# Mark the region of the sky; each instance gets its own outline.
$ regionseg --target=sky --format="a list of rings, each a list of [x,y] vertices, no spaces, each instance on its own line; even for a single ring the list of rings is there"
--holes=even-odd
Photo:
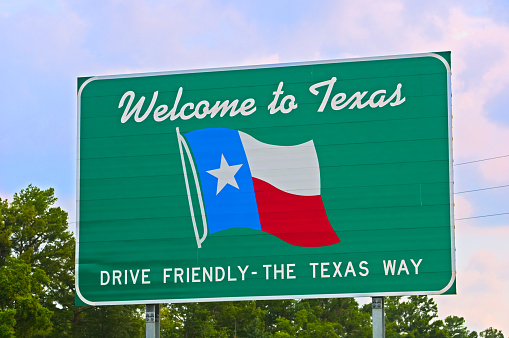
[[[235,1],[231,0],[143,1],[104,0],[100,1],[56,1],[0,0],[0,197],[8,199],[31,183],[42,188],[54,187],[61,206],[69,212],[71,227],[76,218],[75,205],[76,173],[77,77],[86,76],[209,68],[446,51],[452,51],[453,131],[457,265],[457,296],[436,296],[441,319],[451,314],[465,317],[468,329],[480,331],[492,326],[508,334],[507,305],[509,301],[509,215],[478,217],[488,215],[509,213],[509,186],[472,192],[465,191],[509,185],[509,67],[509,2],[503,0],[455,1],[406,1],[400,0],[366,1],[321,0],[317,1]],[[496,157],[490,160],[461,164]]]

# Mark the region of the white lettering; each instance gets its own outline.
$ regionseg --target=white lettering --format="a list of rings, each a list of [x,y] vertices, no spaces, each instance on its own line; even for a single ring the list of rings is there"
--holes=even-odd
[[[283,84],[284,86],[283,82],[280,82],[276,91],[274,92],[273,93],[275,97],[271,103],[268,107],[270,114],[274,114],[278,112],[279,111],[286,114],[290,112],[294,109],[297,108],[297,104],[295,102],[295,97],[292,95],[286,95],[282,100],[278,107],[277,103],[279,99],[279,96],[285,92],[282,90]],[[286,102],[289,102],[288,103],[287,107],[285,107]]]
[[[230,267],[229,265],[227,269],[228,273],[228,281],[235,281],[238,279],[236,278],[231,277],[231,274]]]
[[[316,278],[316,266],[320,263],[310,263],[310,264],[313,268],[313,278]]]
[[[250,265],[246,265],[244,271],[239,265],[238,268],[240,271],[242,276],[242,280],[245,280],[245,273],[247,270],[249,266]]]
[[[121,123],[126,123],[133,114],[134,113],[138,114],[142,107],[145,100],[145,96],[142,96],[136,105],[130,110],[132,104],[134,100],[135,94],[133,91],[127,91],[122,97],[119,103],[118,109],[119,108],[121,108],[124,104],[125,99],[129,96],[130,97],[121,119]]]
[[[325,273],[328,272],[328,268],[326,267],[330,264],[327,262],[325,263],[321,263],[321,278],[328,278],[331,276]]]
[[[393,94],[391,96],[385,103],[385,104],[389,102],[394,98],[396,98],[395,102],[390,103],[391,106],[396,106],[401,104],[405,102],[406,98],[401,98],[401,89],[402,85],[400,82],[397,86],[397,88]]]
[[[244,100],[239,109],[239,111],[243,116],[247,116],[250,115],[256,111],[256,107],[254,107],[255,103],[255,101],[253,98],[249,98],[245,100]]]
[[[156,122],[162,122],[168,118],[172,121],[177,119],[188,120],[192,118],[202,119],[208,116],[213,119],[217,114],[221,117],[228,115],[232,117],[237,115],[248,116],[256,112],[255,99],[247,98],[239,105],[240,99],[217,101],[211,108],[211,102],[202,99],[197,105],[189,101],[179,108],[179,104],[183,94],[183,87],[179,87],[171,111],[168,104],[160,104],[155,108],[158,97],[158,91],[154,91],[151,101],[146,110],[142,113],[146,97],[142,95],[135,104],[136,96],[135,91],[126,91],[120,99],[118,109],[125,108],[121,117],[121,123],[125,123],[134,115],[135,122],[143,122],[153,112],[153,117]],[[329,103],[332,110],[351,109],[362,109],[366,107],[377,108],[388,105],[397,106],[405,102],[406,98],[402,96],[402,84],[398,83],[396,88],[390,97],[386,100],[387,91],[383,89],[374,91],[364,103],[364,98],[368,96],[368,91],[358,91],[349,97],[344,93],[340,92],[332,96],[333,89],[338,78],[332,77],[331,79],[314,84],[308,88],[313,95],[320,95],[319,89],[325,85],[326,89],[322,91],[322,99],[316,112],[323,112]],[[298,107],[294,95],[284,95],[282,80],[278,85],[277,90],[273,92],[274,97],[268,108],[271,115],[280,112],[287,114]]]
[[[383,262],[384,265],[385,275],[389,275],[388,274],[390,271],[393,276],[395,272],[396,260],[390,261],[389,259],[386,263],[385,259]]]
[[[109,273],[106,271],[101,271],[101,285],[107,285],[109,283],[110,277]],[[107,278],[106,281],[104,281],[104,276],[108,277]]]
[[[420,260],[416,263],[415,262],[412,258],[411,261],[414,266],[415,270],[415,274],[418,274],[418,268],[420,264],[422,261],[422,259],[418,259]]]
[[[170,277],[170,275],[166,273],[169,272],[170,272],[174,269],[170,268],[168,268],[166,269],[165,267],[164,272],[164,277],[163,281],[164,285],[166,283],[166,279]]]
[[[163,120],[170,116],[170,120],[172,121],[178,118],[178,113],[176,116],[175,114],[178,107],[178,105],[182,95],[183,89],[184,88],[180,87],[177,93],[176,100],[175,98],[173,109],[169,112],[170,113],[163,118],[162,118]]]
[[[277,279],[277,274],[280,274],[281,275],[281,279],[284,279],[284,264],[281,264],[281,269],[279,270],[278,271],[277,266],[278,265],[274,264],[274,279]]]
[[[213,269],[214,268],[210,267],[210,271],[205,268],[203,268],[203,282],[205,282],[206,278],[211,282],[212,282],[213,274]]]
[[[339,275],[339,277],[342,277],[342,275],[339,269],[340,269],[340,267],[342,263],[343,262],[337,262],[339,263],[333,262],[334,268],[335,266],[335,271],[333,275],[334,278],[337,275]]]
[[[368,268],[363,265],[367,265],[369,263],[366,261],[362,261],[359,265],[360,269],[364,270],[366,272],[359,272],[359,275],[363,276],[367,276],[369,273],[369,272]]]
[[[141,110],[139,108],[136,112],[134,118],[136,122],[143,122],[148,116],[151,112],[157,99],[158,95],[158,91],[155,91],[152,98],[151,102],[144,115],[140,117],[139,114]]]
[[[150,272],[150,269],[142,269],[142,284],[150,284],[150,281],[149,281],[145,279],[149,277],[148,276],[147,273]]]
[[[166,118],[161,118],[161,116],[165,114],[167,112],[168,108],[168,106],[163,104],[163,105],[158,106],[154,112],[154,120],[158,122],[162,121]]]
[[[343,276],[347,277],[349,272],[353,274],[353,276],[356,276],[355,270],[354,270],[352,262],[348,262],[347,268],[345,272],[345,275]]]
[[[323,112],[328,101],[334,85],[337,79],[336,77],[332,77],[331,80],[324,81],[313,85],[309,88],[310,92],[314,95],[318,95],[319,92],[316,89],[325,85],[327,85],[328,86],[326,92],[318,110],[316,111],[321,112]]]
[[[270,269],[271,265],[263,265],[264,269],[265,267],[266,273],[266,280],[270,279],[269,278],[269,267]]]
[[[273,101],[269,104],[268,109],[270,113],[271,114],[275,114],[278,110],[276,107],[278,100],[280,95],[283,94],[282,88],[283,86],[283,82],[280,82],[276,91],[274,92],[273,93],[274,97]]]
[[[115,280],[117,280],[118,284],[121,285],[121,280],[120,282],[121,275],[121,271],[117,270],[113,270],[113,285],[115,285]]]
[[[401,260],[400,266],[398,271],[397,275],[401,275],[399,274],[403,271],[405,271],[408,276],[409,273],[405,260]]]
[[[286,95],[281,102],[280,108],[281,112],[286,114],[291,112],[294,109],[298,107],[296,103],[295,102],[295,97],[292,95]],[[285,104],[288,100],[288,107],[285,108]]]
[[[194,112],[194,116],[198,118],[199,119],[201,119],[207,116],[209,107],[209,102],[204,100],[202,101],[200,101],[196,106]],[[201,114],[200,115],[199,110],[201,106],[204,106],[203,110],[203,114]]]
[[[331,102],[331,106],[333,110],[339,110],[343,108],[344,107],[338,104],[341,104],[346,98],[346,94],[344,93],[339,93],[334,96]],[[348,102],[347,103],[348,105]]]
[[[174,279],[174,283],[177,283],[177,278],[179,278],[181,283],[183,283],[184,282],[182,276],[184,272],[185,271],[181,268],[175,268],[174,274],[175,272]]]
[[[193,113],[187,116],[185,115],[185,111],[188,106],[191,111],[194,107],[194,104],[192,103],[187,103],[183,105],[180,111],[177,116],[178,117],[179,117],[183,120],[187,120],[193,117]]]
[[[330,103],[332,110],[340,110],[348,106],[348,109],[352,109],[356,108],[361,109],[369,105],[372,108],[382,107],[390,103],[391,106],[396,106],[405,102],[406,98],[401,97],[401,92],[402,84],[399,82],[394,92],[387,100],[385,100],[386,90],[378,90],[371,94],[370,98],[365,102],[363,104],[362,100],[368,93],[368,91],[358,91],[346,100],[347,97],[345,93],[339,93],[334,95]],[[329,80],[317,83],[308,88],[313,95],[318,95],[319,93],[317,89],[324,86],[328,86],[326,90],[317,112],[323,112],[327,105],[335,83],[338,78],[334,77]],[[379,96],[379,98],[375,103],[375,99]]]
[[[295,267],[295,264],[287,264],[287,279],[294,279],[297,277],[294,275],[291,274],[295,271],[290,267]]]
[[[197,279],[198,275],[198,271],[201,269],[198,267],[193,267],[192,270],[192,280],[193,284],[195,282],[201,282],[199,281],[201,280]]]
[[[370,107],[374,108],[378,107],[382,107],[386,104],[384,102],[386,91],[387,90],[377,90],[371,95],[369,100],[368,102],[370,106]],[[380,99],[376,102],[375,103],[375,99],[377,95],[380,95]]]
[[[215,117],[219,111],[221,111],[220,116],[221,117],[222,117],[227,114],[228,110],[230,110],[230,116],[233,116],[237,114],[235,110],[239,100],[237,99],[230,104],[228,99],[222,102],[218,101],[215,104],[209,111],[211,118]]]
[[[215,270],[215,280],[217,281],[221,281],[223,280],[225,276],[225,272],[223,268],[221,267],[216,267]],[[221,277],[219,277],[219,273],[217,272],[221,271]]]
[[[363,104],[361,101],[363,97],[367,94],[367,91],[362,92],[364,93],[357,92],[348,100],[350,101],[354,98],[356,99],[354,103],[348,108],[351,109],[352,109],[356,107],[359,109],[361,109],[368,105],[369,103],[369,101]]]
[[[136,270],[136,275],[133,275],[133,271],[131,269],[130,271],[131,277],[131,281],[132,279],[133,284],[136,284],[137,278],[138,278],[139,270],[140,269]]]

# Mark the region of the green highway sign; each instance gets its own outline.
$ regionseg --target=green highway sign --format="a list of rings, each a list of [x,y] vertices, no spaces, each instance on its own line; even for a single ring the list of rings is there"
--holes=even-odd
[[[91,305],[136,304],[266,299],[371,296],[455,293],[455,248],[454,244],[450,67],[450,52],[260,66],[78,78],[78,138],[76,303]]]

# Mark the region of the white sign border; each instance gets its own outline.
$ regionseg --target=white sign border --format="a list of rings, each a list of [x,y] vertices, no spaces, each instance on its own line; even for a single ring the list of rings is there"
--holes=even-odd
[[[451,70],[449,63],[441,55],[434,53],[418,53],[413,54],[386,56],[328,60],[320,61],[288,63],[261,65],[216,68],[146,73],[100,76],[92,77],[86,80],[80,87],[77,94],[77,158],[76,199],[76,244],[75,267],[75,283],[76,293],[82,302],[91,306],[110,305],[145,304],[176,303],[203,302],[230,301],[262,300],[302,299],[325,298],[372,297],[391,296],[432,295],[443,294],[452,286],[456,279],[455,232],[454,215],[453,172],[452,111]],[[299,295],[267,296],[225,297],[210,298],[143,300],[117,301],[105,301],[95,302],[87,300],[81,293],[79,287],[79,240],[80,172],[80,129],[81,107],[81,95],[86,85],[95,80],[101,80],[152,76],[199,73],[254,69],[276,68],[296,66],[315,65],[368,61],[376,61],[413,58],[432,57],[439,59],[445,65],[447,72],[447,92],[449,121],[448,122],[450,190],[450,209],[451,253],[452,275],[450,280],[445,287],[437,291],[384,292],[325,294]]]

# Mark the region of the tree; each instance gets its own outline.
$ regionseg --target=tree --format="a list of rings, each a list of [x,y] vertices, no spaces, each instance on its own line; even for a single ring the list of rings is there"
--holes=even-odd
[[[51,317],[53,313],[42,305],[40,302],[39,296],[42,292],[43,285],[47,283],[48,279],[44,272],[37,268],[33,269],[21,259],[12,257],[8,257],[4,265],[0,267],[0,332],[3,337],[29,337],[48,334],[52,328]]]
[[[451,338],[478,338],[477,332],[474,331],[470,332],[465,325],[465,320],[463,317],[453,316],[449,316],[444,319],[445,325],[445,330]]]
[[[217,336],[218,333],[215,327],[215,321],[211,316],[210,312],[203,304],[197,303],[190,303],[188,304],[167,304],[161,312],[161,326],[162,328],[161,337],[212,337]],[[224,337],[228,337],[228,335],[224,335]]]
[[[407,301],[400,297],[386,297],[385,301],[386,309],[386,337],[392,337],[402,335],[406,335],[416,337],[447,337],[447,332],[443,329],[444,324],[441,320],[437,320],[438,314],[438,308],[433,299],[426,296],[409,296]]]
[[[13,231],[5,224],[4,217],[4,212],[9,206],[8,201],[0,199],[0,266],[3,266],[10,255],[11,248],[11,244],[10,237]]]
[[[269,301],[259,302],[267,313],[265,317],[267,330],[276,337],[371,337],[371,321],[369,313],[361,311],[357,302],[352,298],[345,298],[343,299],[314,299],[294,301]]]
[[[320,321],[340,324],[336,330],[337,334],[346,335],[350,337],[370,337],[372,334],[372,328],[370,314],[362,311],[354,298],[331,298],[329,299],[320,299],[306,300],[314,310]]]
[[[52,188],[42,190],[32,185],[30,185],[19,193],[14,194],[12,203],[3,202],[2,216],[5,223],[4,228],[9,239],[9,254],[22,260],[28,264],[33,271],[39,270],[43,271],[47,277],[42,284],[44,291],[39,294],[43,306],[55,314],[52,319],[56,329],[64,334],[69,326],[65,319],[73,317],[67,313],[73,305],[74,271],[74,237],[68,229],[68,214],[59,207],[52,207],[57,200]]]
[[[254,337],[262,336],[265,329],[263,318],[265,314],[265,311],[258,307],[256,301],[247,301],[241,302],[236,302],[208,303],[203,305],[210,311],[211,315],[215,322],[216,328],[226,332],[229,336]]]
[[[480,333],[480,337],[487,338],[504,338],[502,331],[500,331],[491,327],[481,332]]]
[[[1,282],[0,289],[7,295],[15,292],[5,286],[9,283],[24,286],[14,293],[22,298],[14,302],[6,302],[1,314],[0,332],[6,331],[5,337],[13,326],[17,336],[25,336],[19,332],[29,332],[28,336],[71,337],[95,337],[104,332],[109,336],[140,336],[143,328],[142,319],[139,306],[107,307],[74,307],[74,268],[75,242],[73,234],[68,229],[68,213],[55,205],[57,199],[52,188],[44,190],[31,185],[19,193],[14,194],[12,203],[0,199],[0,264],[5,282]],[[1,296],[1,300],[12,299]],[[22,290],[27,292],[18,293]]]
[[[0,199],[0,335],[3,337],[25,337],[42,334],[46,334],[50,332],[52,327],[51,320],[52,312],[42,305],[40,297],[44,286],[49,280],[44,271],[38,268],[32,269],[26,257],[11,257],[12,244],[11,240],[12,232],[12,225],[5,219],[9,209],[9,201]]]
[[[258,301],[257,306],[261,308],[265,312],[264,318],[265,326],[265,330],[268,332],[273,333],[278,331],[277,322],[279,318],[293,318],[296,311],[295,307],[298,301],[292,300],[279,300],[277,301]]]
[[[123,305],[121,306],[91,306],[76,308],[80,310],[79,319],[73,326],[73,332],[68,335],[76,338],[85,337],[110,337],[114,338],[129,337],[139,337],[143,336],[145,322],[142,313],[142,307],[134,305]],[[58,336],[58,331],[54,330],[53,336]]]

